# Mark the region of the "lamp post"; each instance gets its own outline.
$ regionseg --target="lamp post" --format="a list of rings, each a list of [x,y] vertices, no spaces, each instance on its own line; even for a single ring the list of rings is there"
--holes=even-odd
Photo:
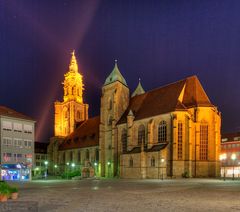
[[[233,181],[235,176],[234,175],[234,167],[236,158],[236,154],[234,152],[231,156],[231,158],[233,161]]]
[[[98,163],[96,162],[94,162],[95,172],[95,178],[96,176],[96,175],[98,171]]]
[[[44,162],[45,166],[45,180],[47,178],[48,166],[48,161],[46,161]]]
[[[68,162],[66,163],[67,167],[67,180],[68,178],[68,173],[69,169],[68,171],[70,163]]]
[[[110,177],[110,173],[111,169],[110,171],[111,166],[111,162],[109,161],[107,162],[108,168],[108,177]]]
[[[163,181],[163,166],[161,166],[162,179]],[[165,163],[164,162],[164,158],[161,159],[161,164]]]
[[[227,157],[226,153],[222,154],[221,153],[219,160],[220,158],[221,164],[223,167],[224,168],[223,173],[223,178],[225,182],[225,161]]]
[[[58,167],[55,163],[54,168],[54,172],[56,177],[56,170]]]

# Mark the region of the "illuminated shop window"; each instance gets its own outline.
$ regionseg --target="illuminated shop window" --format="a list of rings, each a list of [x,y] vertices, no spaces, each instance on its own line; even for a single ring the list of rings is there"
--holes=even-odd
[[[8,162],[11,161],[12,153],[3,153],[3,158],[4,162]]]

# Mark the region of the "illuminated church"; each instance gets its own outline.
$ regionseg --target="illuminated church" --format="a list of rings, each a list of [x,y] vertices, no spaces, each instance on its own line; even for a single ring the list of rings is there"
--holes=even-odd
[[[216,106],[212,104],[196,76],[192,76],[188,78],[145,92],[140,82],[134,92],[130,94],[129,88],[116,63],[112,71],[103,84],[101,99],[100,116],[88,118],[88,104],[84,103],[83,96],[84,87],[83,82],[83,76],[79,73],[77,61],[73,51],[68,71],[64,76],[63,88],[64,92],[63,102],[55,102],[55,135],[50,140],[48,148],[48,154],[50,166],[49,172],[60,173],[72,169],[81,171],[83,177],[91,177],[95,176],[145,179],[152,178],[158,179],[172,177],[217,177],[220,173],[219,155],[220,151],[220,139],[221,115]]]

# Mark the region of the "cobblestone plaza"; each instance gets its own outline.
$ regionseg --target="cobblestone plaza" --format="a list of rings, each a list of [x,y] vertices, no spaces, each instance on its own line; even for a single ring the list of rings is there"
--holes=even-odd
[[[10,200],[7,204],[15,204],[15,206],[20,203],[29,205],[37,205],[39,212],[46,211],[135,211],[240,211],[240,181],[212,179],[187,179],[161,180],[122,180],[114,179],[112,180],[102,179],[100,180],[86,180],[70,181],[64,180],[46,180],[27,182],[19,185],[20,195],[19,199],[15,202]]]

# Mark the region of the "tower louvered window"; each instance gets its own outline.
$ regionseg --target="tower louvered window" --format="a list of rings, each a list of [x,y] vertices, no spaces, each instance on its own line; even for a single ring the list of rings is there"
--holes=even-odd
[[[127,152],[127,132],[125,128],[124,130],[123,128],[121,137],[122,143],[122,151],[123,153]]]

